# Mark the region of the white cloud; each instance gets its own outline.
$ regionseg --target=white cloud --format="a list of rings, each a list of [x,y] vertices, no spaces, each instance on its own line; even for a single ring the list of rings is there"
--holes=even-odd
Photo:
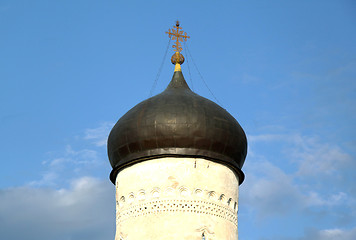
[[[85,134],[84,139],[88,140],[92,140],[95,145],[99,147],[104,146],[106,146],[107,142],[107,139],[111,129],[114,125],[114,123],[110,122],[103,122],[99,127],[85,130]]]
[[[83,177],[72,180],[70,187],[66,188],[58,189],[23,187],[4,189],[0,190],[0,239],[25,239],[29,240],[48,239],[58,240],[69,239],[84,239],[89,240],[114,239],[115,213],[114,187],[108,180],[102,181],[89,177]]]
[[[21,187],[0,189],[0,239],[42,239],[61,240],[84,239],[89,240],[114,239],[115,227],[115,188],[107,177],[110,171],[110,166],[103,149],[93,149],[82,147],[83,141],[74,147],[68,144],[62,152],[48,152],[48,159],[42,162],[44,170],[40,179],[31,181]],[[102,126],[97,129],[87,130],[84,139],[93,140],[96,145],[100,147],[100,130],[105,128]],[[99,176],[105,174],[105,180],[86,176]]]

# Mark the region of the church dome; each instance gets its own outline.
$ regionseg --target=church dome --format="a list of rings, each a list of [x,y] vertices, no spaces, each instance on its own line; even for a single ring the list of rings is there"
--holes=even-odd
[[[136,163],[162,157],[177,157],[177,159],[184,157],[203,158],[223,164],[229,167],[238,175],[240,184],[244,179],[244,175],[241,170],[247,154],[247,142],[245,133],[237,121],[224,109],[215,103],[191,91],[186,82],[181,71],[175,71],[171,82],[163,92],[138,104],[120,118],[111,131],[108,140],[108,156],[113,169],[109,177],[113,184],[119,171]]]

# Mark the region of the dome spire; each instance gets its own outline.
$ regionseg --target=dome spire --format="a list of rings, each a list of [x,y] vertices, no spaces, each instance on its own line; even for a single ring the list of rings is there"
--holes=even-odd
[[[187,33],[181,30],[183,28],[179,26],[181,25],[177,19],[175,27],[174,25],[173,28],[168,30],[168,32],[166,32],[171,39],[176,41],[175,42],[172,47],[175,48],[175,53],[172,55],[171,60],[172,64],[176,65],[175,66],[175,72],[177,71],[181,71],[181,69],[180,65],[184,63],[184,57],[180,52],[182,51],[182,47],[180,42],[186,41],[191,36],[187,36]]]

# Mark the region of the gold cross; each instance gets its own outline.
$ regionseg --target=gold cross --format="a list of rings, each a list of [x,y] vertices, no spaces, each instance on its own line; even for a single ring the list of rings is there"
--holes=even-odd
[[[168,32],[166,32],[172,40],[176,40],[176,42],[172,47],[176,49],[176,52],[181,52],[182,50],[181,44],[180,42],[186,41],[186,40],[191,37],[186,35],[188,34],[183,31],[180,30],[183,28],[179,27],[179,21],[176,21],[176,25],[171,29],[170,28]]]

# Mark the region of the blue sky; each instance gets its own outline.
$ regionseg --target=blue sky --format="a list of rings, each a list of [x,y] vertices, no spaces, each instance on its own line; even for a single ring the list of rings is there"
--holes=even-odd
[[[149,97],[168,43],[166,32],[179,19],[183,28],[191,37],[187,44],[193,59],[182,50],[187,60],[182,67],[185,78],[194,91],[215,101],[194,67],[194,62],[218,101],[240,122],[248,137],[249,151],[243,170],[247,177],[240,190],[239,225],[239,240],[252,240],[347,240],[356,239],[356,129],[356,3],[352,1],[173,1],[39,1],[1,0],[0,6],[0,162],[0,239],[59,239],[114,239],[115,225],[114,187],[108,179],[110,167],[106,154],[106,138],[112,126],[122,115],[136,104]],[[169,60],[174,51],[170,48],[153,94],[161,92],[170,81],[174,67]]]

